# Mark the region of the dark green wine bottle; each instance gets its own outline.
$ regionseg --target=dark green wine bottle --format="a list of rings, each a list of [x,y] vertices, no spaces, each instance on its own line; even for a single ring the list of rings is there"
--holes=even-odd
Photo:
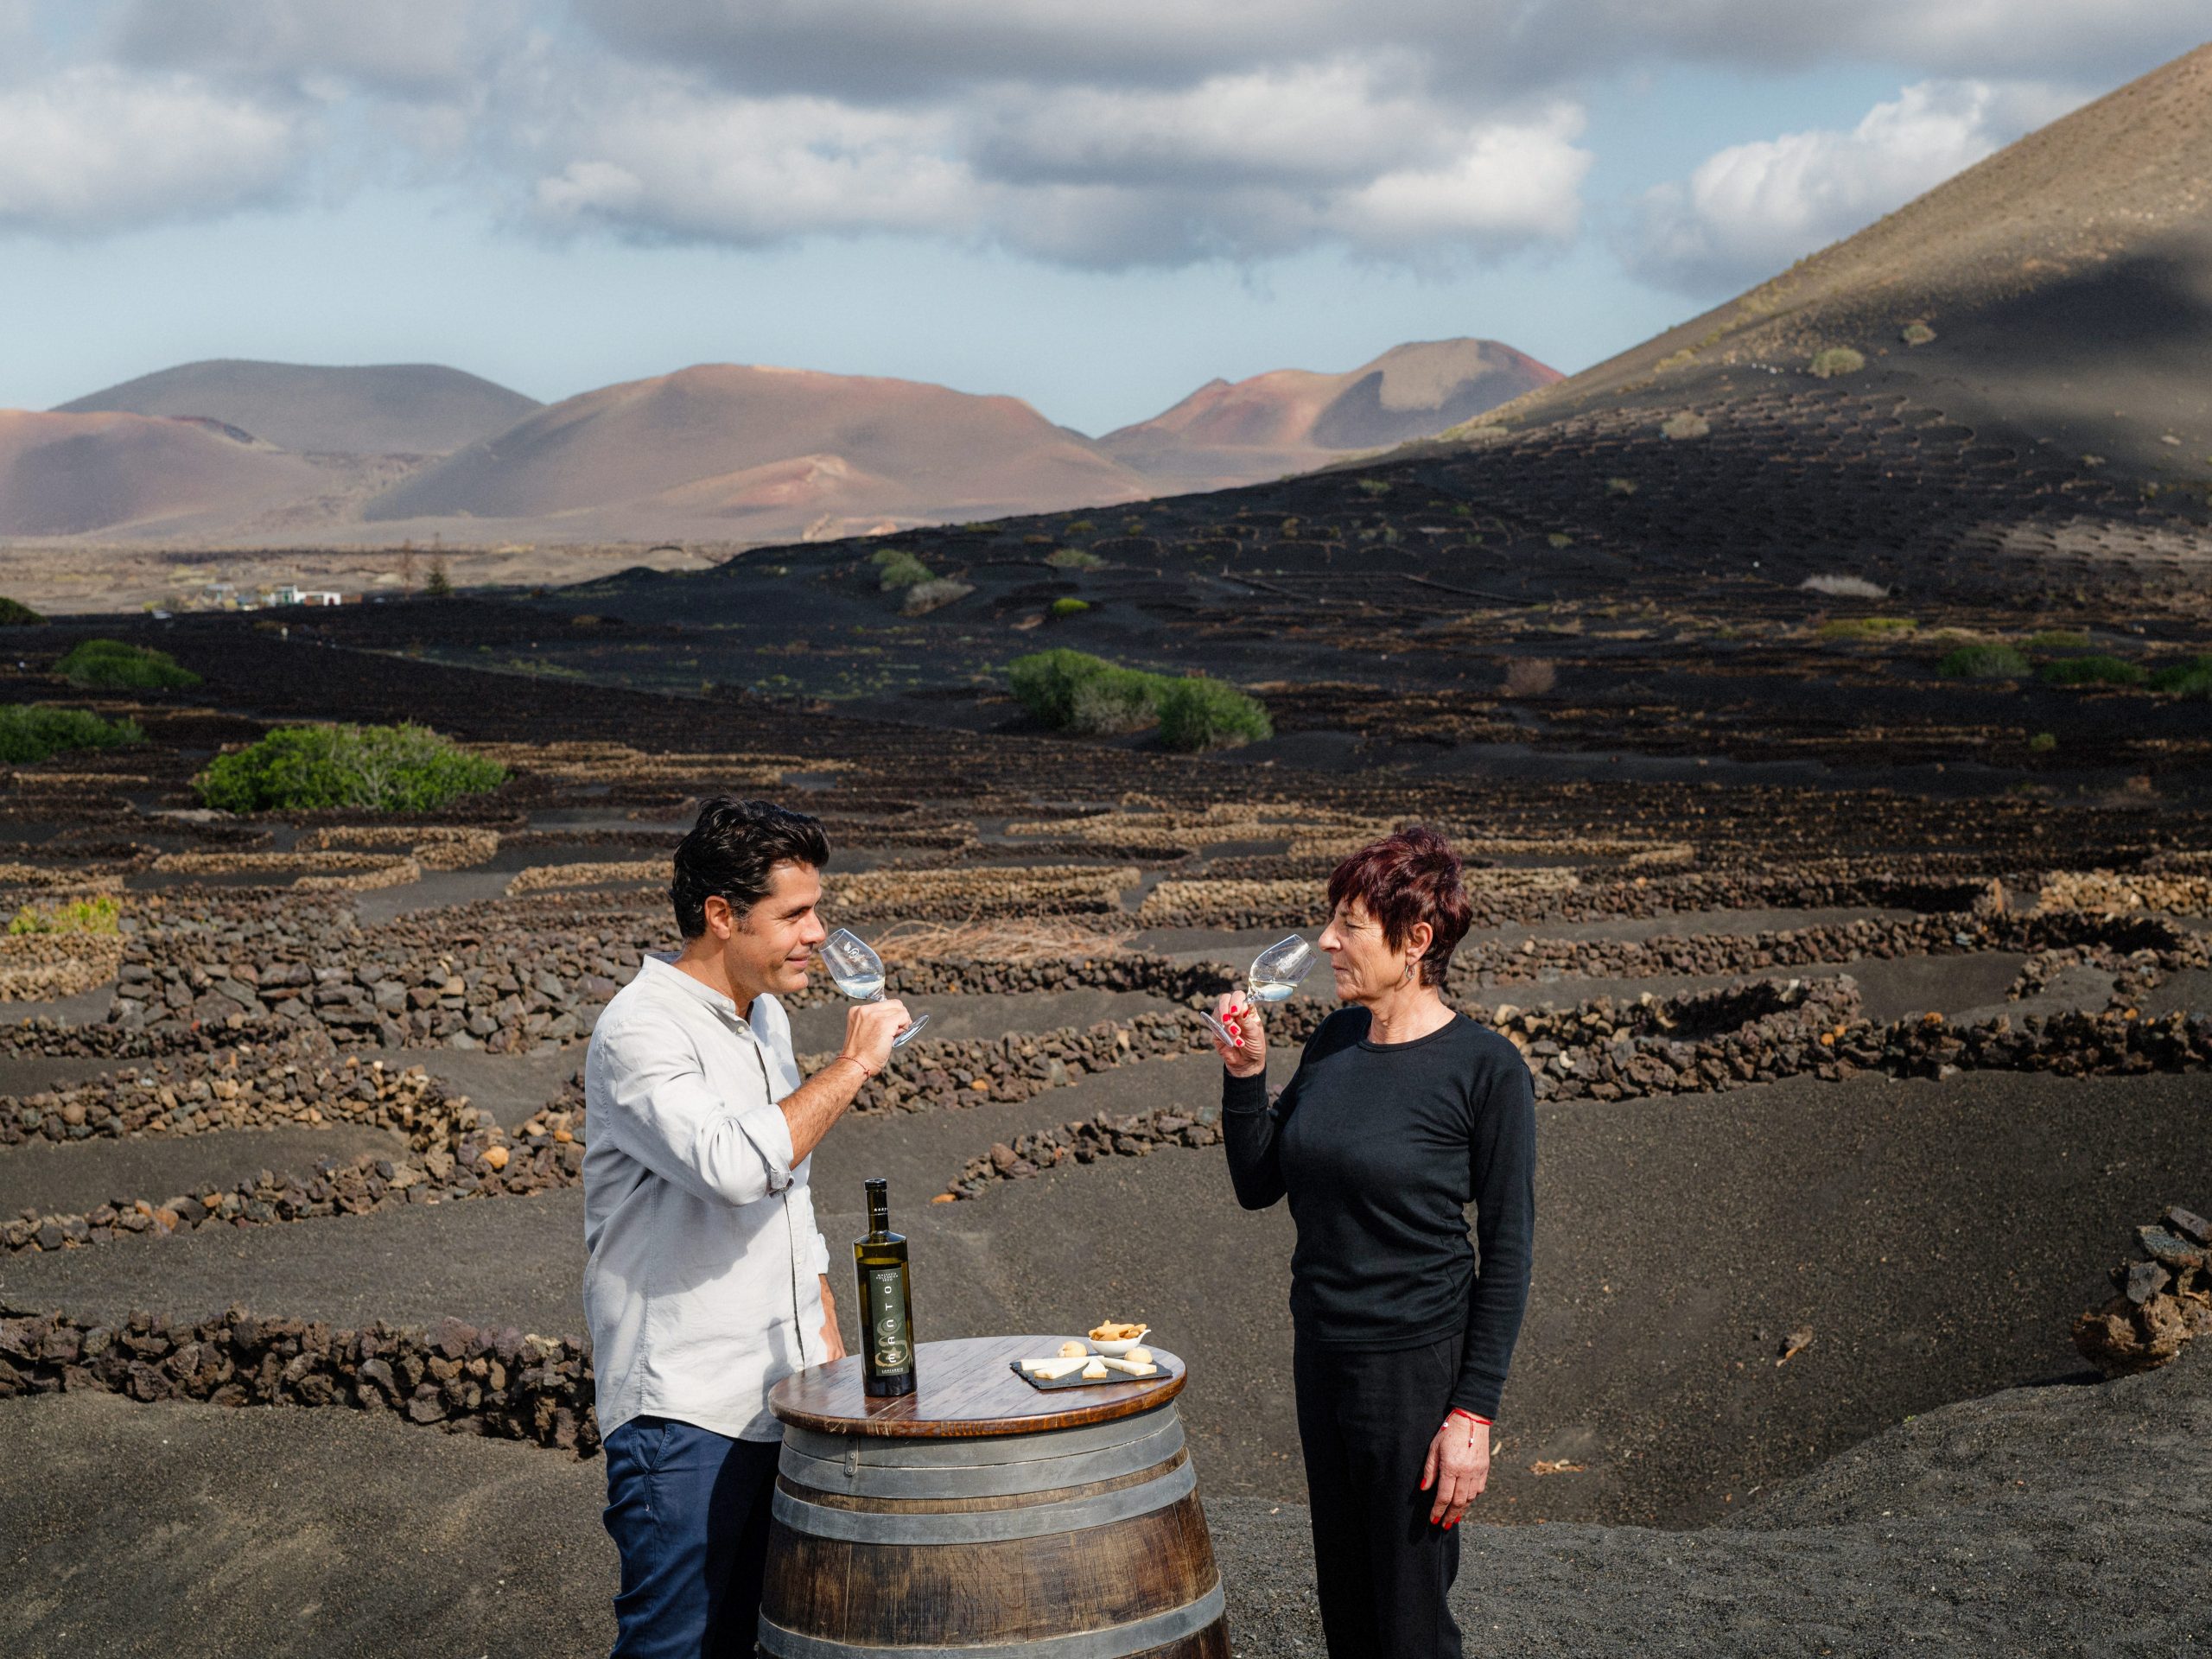
[[[887,1180],[879,1177],[865,1181],[870,1231],[855,1244],[866,1392],[870,1395],[895,1396],[916,1391],[915,1350],[912,1325],[907,1244],[905,1236],[889,1230]]]

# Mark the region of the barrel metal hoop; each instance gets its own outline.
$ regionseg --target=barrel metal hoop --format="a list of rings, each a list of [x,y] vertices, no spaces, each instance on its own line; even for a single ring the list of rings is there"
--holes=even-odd
[[[1224,1616],[1224,1593],[1219,1580],[1198,1599],[1158,1615],[1113,1626],[1017,1643],[961,1644],[958,1650],[984,1655],[988,1659],[1121,1659],[1170,1643],[1201,1631]],[[760,1645],[776,1659],[917,1659],[944,1649],[854,1644],[803,1634],[773,1624],[764,1613],[758,1624]]]
[[[1172,1402],[1144,1413],[1098,1424],[1050,1432],[945,1439],[823,1433],[793,1423],[784,1426],[784,1444],[802,1455],[822,1461],[843,1463],[855,1453],[861,1468],[973,1466],[1032,1462],[1125,1443],[1156,1433],[1165,1420],[1178,1420]]]
[[[772,1496],[773,1519],[798,1535],[874,1544],[923,1546],[995,1542],[1080,1530],[1124,1521],[1167,1507],[1195,1490],[1195,1471],[1186,1460],[1158,1479],[1090,1497],[997,1510],[913,1513],[834,1509],[807,1503],[779,1487]]]
[[[780,1453],[779,1471],[794,1483],[819,1491],[889,1498],[957,1498],[1009,1496],[1079,1485],[1132,1474],[1172,1458],[1185,1443],[1180,1419],[1172,1417],[1146,1437],[1096,1450],[1025,1462],[919,1467],[890,1466],[814,1458],[787,1441]]]

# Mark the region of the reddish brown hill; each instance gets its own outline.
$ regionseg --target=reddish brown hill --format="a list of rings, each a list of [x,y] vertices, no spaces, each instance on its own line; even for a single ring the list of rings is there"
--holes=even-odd
[[[780,538],[855,521],[964,518],[1125,501],[1149,494],[1147,485],[1084,437],[1052,424],[1020,399],[968,395],[924,383],[722,364],[593,391],[555,405],[404,480],[371,502],[367,517],[378,521],[456,517],[588,524],[602,536],[671,534],[706,525],[730,538]]]
[[[534,400],[464,372],[437,365],[315,365],[219,359],[186,364],[130,380],[60,406],[56,413],[126,412],[153,416],[208,417],[240,429],[262,441],[296,453],[427,455],[446,454],[470,442],[494,435],[542,406]]]
[[[122,413],[65,414],[0,410],[0,535],[40,537],[173,525],[186,531],[231,523],[264,505],[313,491],[320,476],[309,463],[255,443],[213,422],[154,418]]]
[[[1192,486],[1218,486],[1266,480],[1324,465],[1350,452],[1371,449],[1433,435],[1561,377],[1554,371],[1510,346],[1482,339],[1403,344],[1346,374],[1281,370],[1234,383],[1215,379],[1157,417],[1106,435],[1100,446],[1122,461],[1158,479]]]

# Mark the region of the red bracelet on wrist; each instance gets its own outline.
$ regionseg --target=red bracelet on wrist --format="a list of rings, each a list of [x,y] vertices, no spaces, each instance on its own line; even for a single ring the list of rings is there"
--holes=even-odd
[[[1493,1420],[1478,1415],[1464,1409],[1454,1408],[1447,1414],[1447,1417],[1459,1417],[1487,1427],[1494,1426]]]

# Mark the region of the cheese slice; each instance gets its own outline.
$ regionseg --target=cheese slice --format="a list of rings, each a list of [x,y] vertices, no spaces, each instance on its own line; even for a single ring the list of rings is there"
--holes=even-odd
[[[1139,1361],[1128,1358],[1103,1357],[1101,1362],[1104,1365],[1135,1377],[1150,1376],[1157,1373],[1160,1368],[1149,1360]]]
[[[1024,1372],[1046,1381],[1054,1381],[1084,1367],[1087,1362],[1084,1357],[1022,1360],[1020,1364]]]
[[[1108,1361],[1103,1357],[1095,1357],[1082,1367],[1081,1374],[1085,1379],[1102,1380],[1109,1376]]]

